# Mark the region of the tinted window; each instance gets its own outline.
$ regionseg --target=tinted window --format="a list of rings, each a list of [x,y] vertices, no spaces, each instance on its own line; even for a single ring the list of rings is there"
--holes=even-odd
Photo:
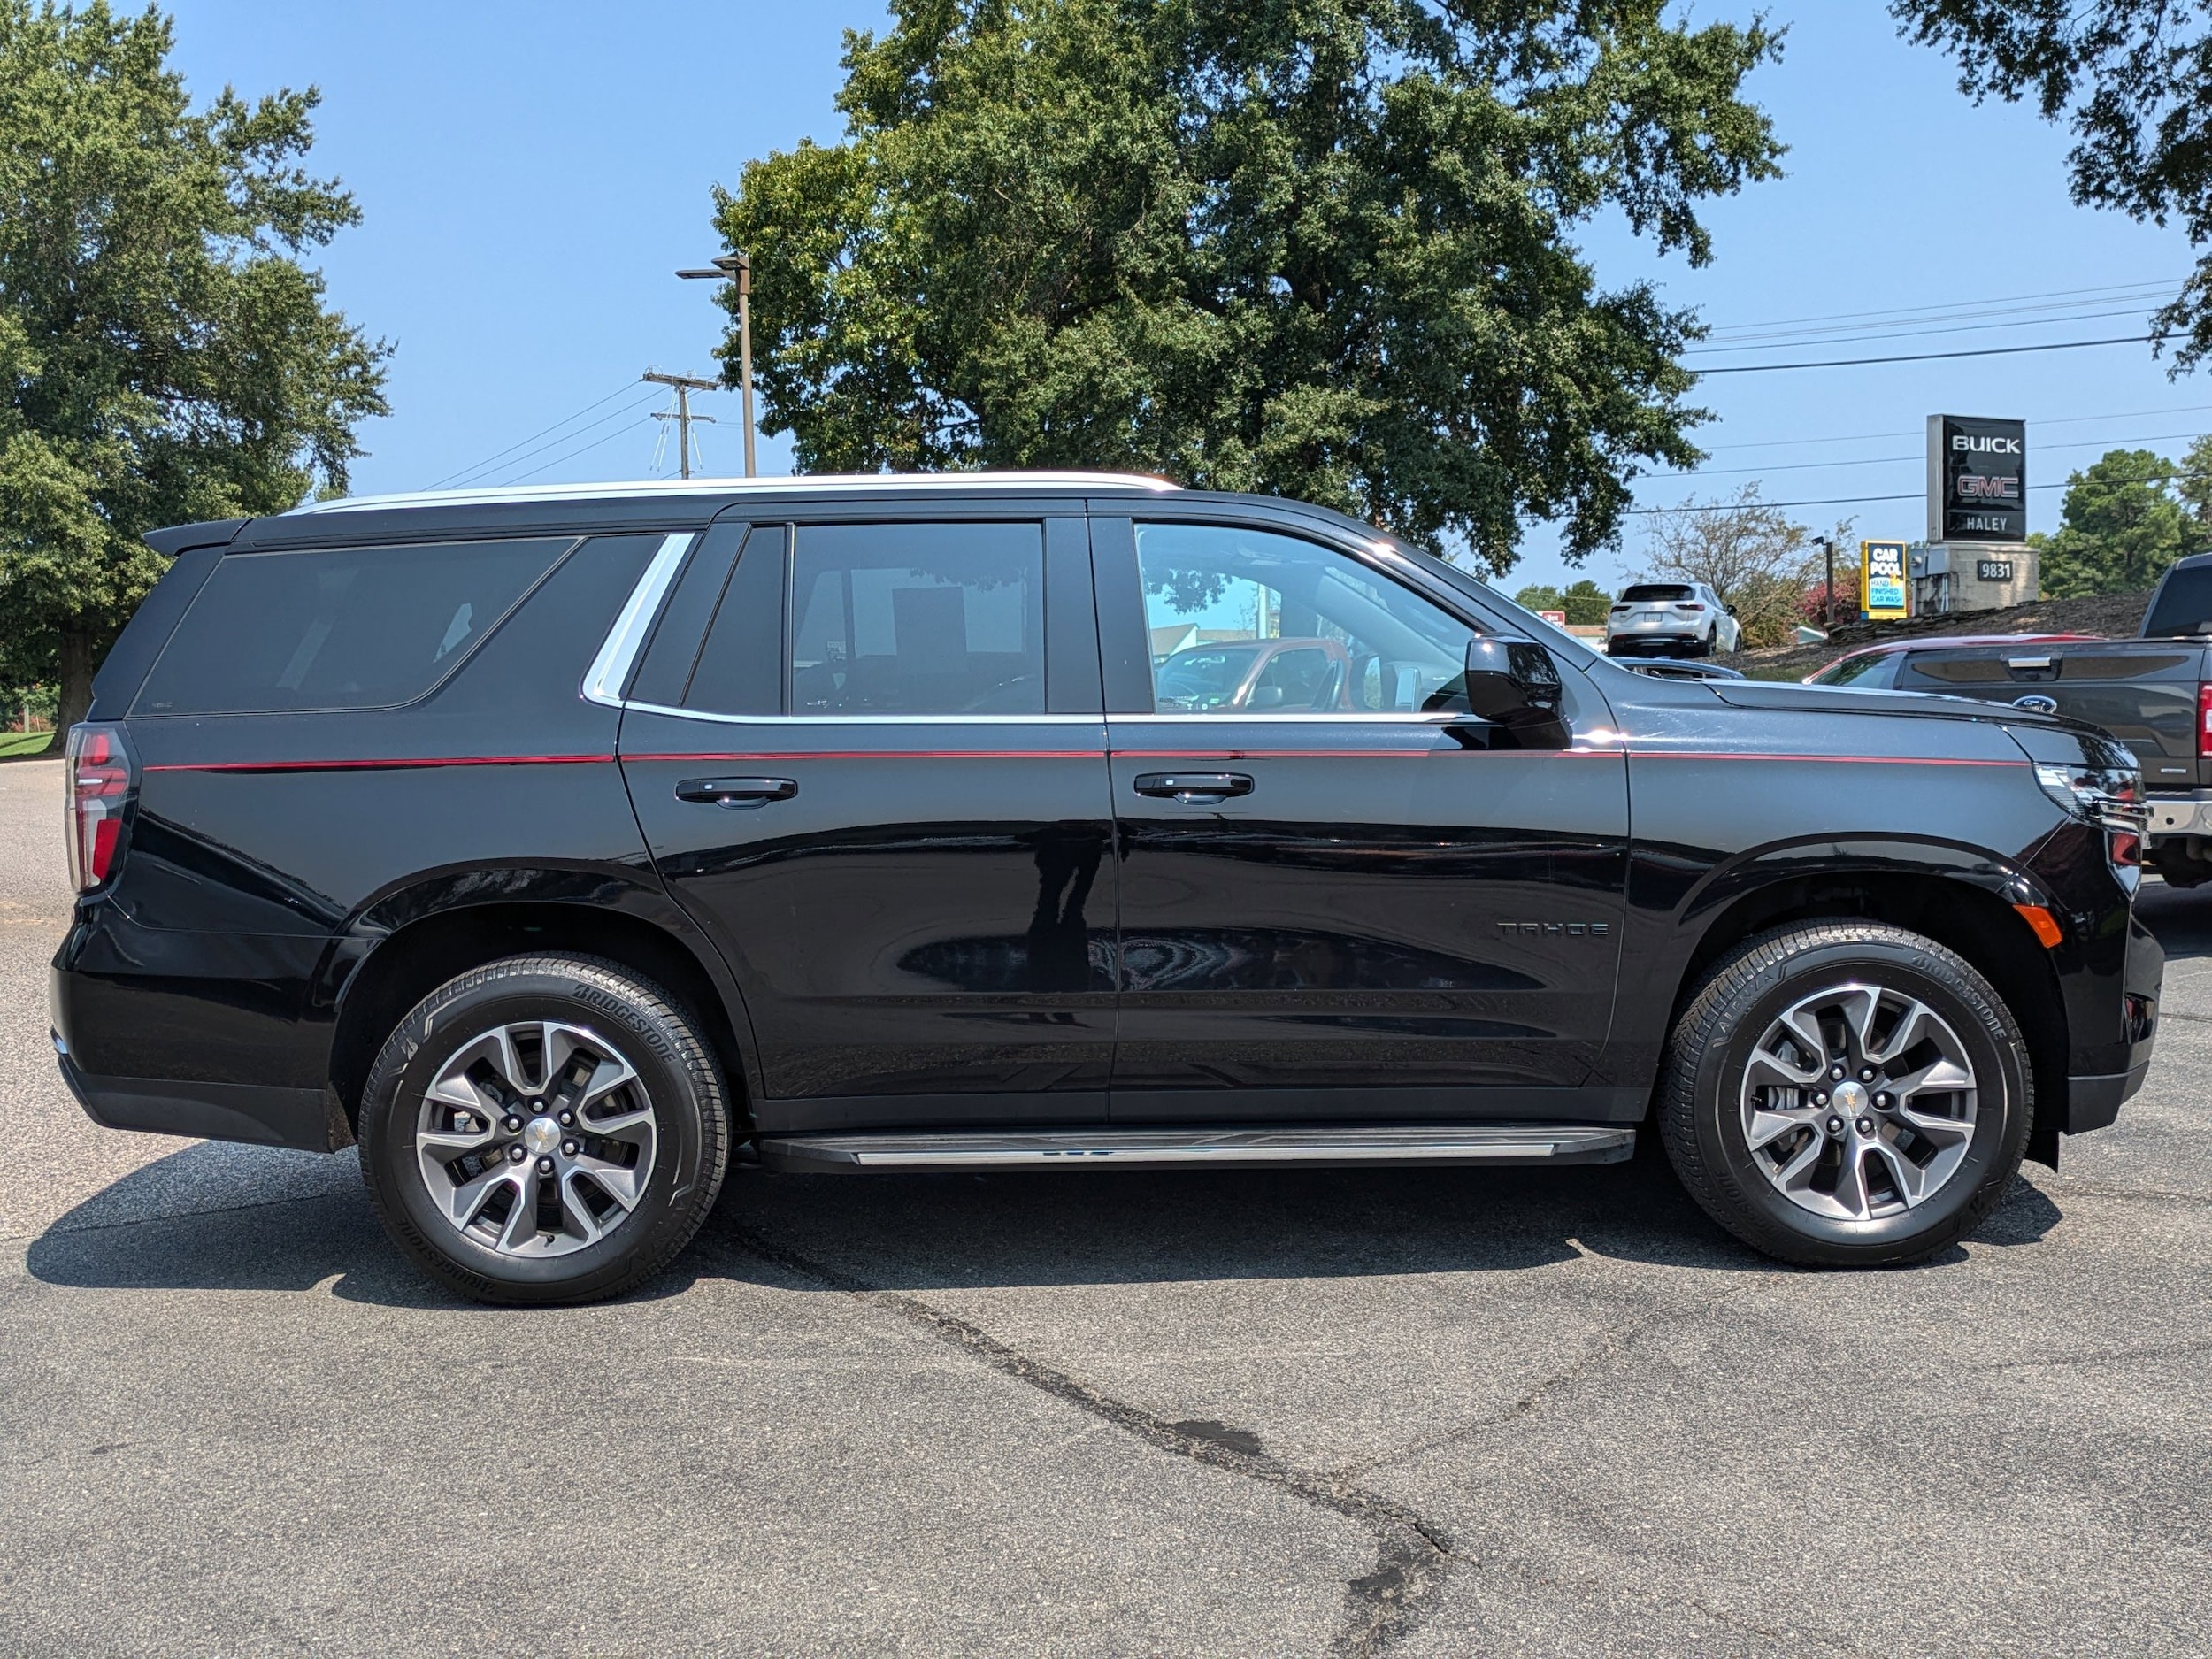
[[[1866,687],[1885,684],[1898,659],[1893,654],[1870,654],[1844,659],[1813,675],[1811,683],[1828,685],[1859,684]]]
[[[695,668],[679,698],[684,707],[717,713],[769,715],[781,711],[786,526],[757,526],[746,540],[735,568],[713,605],[712,619]]]
[[[1377,712],[1449,707],[1474,630],[1434,604],[1343,553],[1286,535],[1233,526],[1140,523],[1135,533],[1152,652],[1156,709],[1180,712]]]
[[[565,538],[229,555],[222,558],[169,641],[134,706],[139,714],[237,712],[379,707],[411,702],[449,674],[573,542]]]
[[[1621,603],[1667,603],[1689,602],[1697,596],[1690,586],[1673,584],[1636,584],[1627,588],[1621,595]]]
[[[795,534],[791,590],[790,710],[794,713],[1041,713],[1045,710],[1042,527],[1033,523],[801,526]]]
[[[2146,637],[2177,637],[2212,632],[2212,566],[2172,570],[2161,589],[2141,631]]]

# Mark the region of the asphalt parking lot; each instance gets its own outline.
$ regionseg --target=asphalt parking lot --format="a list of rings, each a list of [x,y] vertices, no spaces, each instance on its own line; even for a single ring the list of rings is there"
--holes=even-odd
[[[56,763],[0,766],[0,1649],[12,1652],[185,1651],[1637,1654],[2200,1653],[2212,1647],[2212,1129],[2201,1085],[2212,1048],[2212,896],[2152,890],[2143,908],[2171,953],[2158,1063],[2116,1129],[2067,1145],[2062,1171],[2031,1169],[1979,1236],[1924,1268],[1850,1276],[1780,1270],[1734,1245],[1692,1209],[1659,1159],[1569,1171],[1056,1175],[852,1179],[738,1174],[701,1242],[665,1279],[616,1306],[490,1312],[434,1293],[381,1240],[352,1161],[103,1133],[68,1101],[46,1045],[45,965],[66,918]]]

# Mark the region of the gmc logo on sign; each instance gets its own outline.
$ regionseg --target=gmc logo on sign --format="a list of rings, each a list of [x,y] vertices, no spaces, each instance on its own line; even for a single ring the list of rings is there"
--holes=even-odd
[[[1985,501],[2016,501],[2020,499],[2020,480],[2009,477],[1994,477],[1974,474],[1960,474],[1956,480],[1956,494],[1962,499]]]

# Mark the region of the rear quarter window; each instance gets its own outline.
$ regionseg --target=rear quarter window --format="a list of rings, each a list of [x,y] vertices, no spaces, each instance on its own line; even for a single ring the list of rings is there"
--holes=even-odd
[[[386,707],[414,701],[447,678],[576,541],[565,537],[227,555],[202,588],[160,657],[133,708],[137,715],[235,713]]]

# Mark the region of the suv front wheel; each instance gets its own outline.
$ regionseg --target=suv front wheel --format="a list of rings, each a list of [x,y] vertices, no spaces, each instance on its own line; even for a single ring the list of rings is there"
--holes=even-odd
[[[1708,974],[1671,1037],[1655,1104],[1664,1147],[1685,1187],[1714,1220],[1763,1253],[1806,1265],[1882,1265],[1924,1259],[1970,1233],[1995,1209],[2023,1158],[2033,1106],[2019,1025],[1997,993],[1967,961],[1935,941],[1887,924],[1840,920],[1790,926],[1752,939]]]
[[[617,1295],[659,1271],[692,1239],[714,1202],[727,1157],[727,1109],[721,1075],[690,1017],[665,993],[617,964],[592,957],[550,955],[505,958],[456,977],[419,1002],[386,1041],[364,1089],[359,1140],[372,1198],[390,1236],[422,1269],[467,1297],[503,1303],[574,1302]]]

